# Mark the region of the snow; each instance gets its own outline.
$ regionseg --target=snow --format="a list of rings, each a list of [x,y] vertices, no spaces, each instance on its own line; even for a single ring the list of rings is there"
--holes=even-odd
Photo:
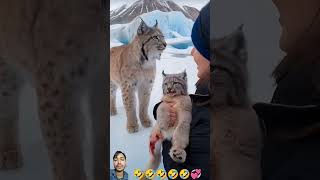
[[[135,7],[129,14],[130,15],[135,11]]]
[[[181,38],[184,37],[179,34],[179,33],[172,31],[171,32],[171,33],[173,37]]]
[[[141,6],[140,14],[141,12],[142,14],[143,8],[143,6]]]
[[[165,6],[170,10],[172,10],[168,4],[167,1],[164,1]]]
[[[174,2],[182,8],[180,9],[184,9],[183,6],[185,5],[196,8],[196,9],[200,10],[211,0],[200,0],[202,1],[198,0],[170,0]]]
[[[113,19],[117,17],[123,13],[124,12],[125,12],[128,7],[125,3],[124,5],[120,7],[120,8],[113,11],[114,14],[118,14],[114,16],[111,18]]]
[[[154,3],[152,3],[153,9],[155,9]]]
[[[191,40],[187,41],[185,37],[190,37],[191,35],[192,27],[194,22],[191,20],[185,17],[183,13],[175,11],[169,12],[164,12],[158,10],[142,14],[141,17],[146,23],[147,25],[152,26],[155,24],[156,20],[158,21],[158,26],[164,35],[166,40],[172,38],[181,38],[185,41],[179,41],[183,44],[175,44],[175,48],[188,48],[191,44]],[[115,39],[123,44],[127,44],[132,41],[139,25],[141,21],[139,17],[137,17],[131,22],[127,24],[115,24],[110,27],[110,39]]]
[[[152,128],[144,128],[140,125],[139,132],[133,134],[129,134],[126,130],[126,115],[122,100],[121,93],[118,89],[117,96],[117,105],[118,115],[110,117],[110,136],[111,134],[110,143],[110,166],[112,169],[113,165],[112,158],[114,153],[118,150],[122,151],[126,154],[127,158],[127,166],[125,170],[129,175],[129,179],[134,179],[133,174],[134,169],[138,169],[145,170],[145,166],[149,159],[148,139]],[[154,105],[159,102],[162,95],[162,86],[161,88],[162,80],[162,69],[167,73],[177,73],[181,72],[186,68],[188,79],[188,89],[189,93],[195,93],[195,84],[198,79],[197,76],[197,70],[196,65],[190,53],[192,47],[185,49],[176,49],[171,47],[167,47],[163,53],[161,57],[160,61],[157,61],[157,70],[156,77],[151,95],[150,104],[148,108],[148,113],[154,125],[155,121],[152,114]],[[162,163],[159,168],[164,169]]]

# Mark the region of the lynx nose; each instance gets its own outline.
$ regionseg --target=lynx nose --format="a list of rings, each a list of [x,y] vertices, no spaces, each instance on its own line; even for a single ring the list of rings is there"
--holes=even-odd
[[[166,41],[165,43],[164,41],[163,46],[166,47],[167,45]]]

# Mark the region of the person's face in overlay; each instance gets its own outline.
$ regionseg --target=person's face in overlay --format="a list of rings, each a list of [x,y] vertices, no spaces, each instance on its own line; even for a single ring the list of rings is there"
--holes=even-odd
[[[114,167],[117,172],[121,172],[124,171],[124,170],[126,166],[126,160],[123,154],[119,153],[116,158],[113,159],[113,163]]]
[[[210,62],[197,51],[196,48],[193,48],[191,52],[191,54],[193,57],[196,64],[197,64],[198,74],[197,73],[198,78],[203,79],[205,79],[208,75],[210,72]]]
[[[279,12],[280,16],[279,21],[282,27],[282,33],[280,39],[280,47],[283,51],[287,52],[291,49],[298,43],[297,41],[301,38],[303,34],[307,33],[307,36],[311,37],[304,37],[308,42],[306,43],[310,44],[309,40],[314,41],[313,39],[314,35],[319,36],[315,34],[309,35],[312,33],[316,33],[318,29],[320,32],[319,23],[319,16],[316,23],[319,24],[312,28],[318,28],[311,32],[307,32],[308,29],[316,15],[318,10],[320,6],[320,0],[272,0]]]

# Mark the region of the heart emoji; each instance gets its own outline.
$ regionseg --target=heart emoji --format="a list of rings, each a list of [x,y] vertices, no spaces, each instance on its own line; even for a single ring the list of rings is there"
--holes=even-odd
[[[200,178],[201,174],[201,169],[194,169],[193,171],[192,169],[191,175],[192,179],[196,179]]]

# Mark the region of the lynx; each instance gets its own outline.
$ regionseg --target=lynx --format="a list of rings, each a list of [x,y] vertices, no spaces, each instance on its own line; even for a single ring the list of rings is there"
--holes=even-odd
[[[187,155],[185,149],[189,143],[189,137],[190,125],[192,118],[191,112],[192,108],[191,100],[188,94],[187,89],[187,75],[185,71],[183,73],[175,74],[165,74],[163,71],[163,82],[162,86],[163,90],[163,94],[162,101],[167,103],[161,103],[157,110],[157,121],[153,129],[150,138],[149,147],[151,157],[147,167],[155,170],[158,168],[161,158],[161,145],[163,140],[167,139],[172,141],[172,147],[169,153],[170,157],[177,163],[181,163],[185,162]],[[169,112],[169,108],[168,103],[174,103],[173,107],[177,112],[177,120],[174,122],[170,122]]]
[[[260,167],[261,135],[257,117],[253,109],[249,100],[247,86],[248,82],[247,61],[247,54],[244,35],[241,26],[238,30],[223,38],[214,40],[213,45],[213,52],[212,73],[210,87],[212,96],[211,103],[212,112],[211,135],[213,142],[211,145],[211,149],[213,156],[211,167],[212,179],[219,180],[257,180],[261,179]]]
[[[137,34],[130,44],[111,48],[110,77],[110,108],[111,115],[117,115],[116,104],[116,92],[119,86],[120,87],[127,117],[127,129],[129,133],[137,132],[139,127],[136,112],[136,106],[135,93],[137,90],[139,102],[139,116],[142,126],[146,127],[150,127],[152,124],[147,112],[149,104],[150,96],[155,77],[156,67],[156,59],[160,59],[161,54],[167,46],[162,33],[158,27],[158,21],[153,27],[149,27],[142,19],[137,31]]]
[[[106,26],[107,18],[105,8],[100,0],[87,1],[83,0],[57,1],[19,0],[1,0],[0,5],[0,119],[0,174],[10,169],[29,168],[28,166],[37,162],[27,162],[28,153],[22,152],[22,144],[24,137],[19,133],[21,124],[33,123],[30,119],[21,116],[20,109],[30,109],[23,106],[19,107],[21,94],[25,82],[32,85],[35,95],[37,119],[39,118],[38,125],[41,130],[43,139],[46,146],[53,177],[46,177],[41,179],[64,180],[85,180],[90,179],[99,180],[108,178],[106,167],[108,163],[107,158],[107,131],[109,127],[106,118],[107,97],[105,93],[107,86],[107,64],[105,60],[107,53],[107,45]],[[86,172],[85,156],[88,152],[83,148],[85,131],[89,128],[83,128],[83,124],[87,119],[92,123],[92,134],[90,142],[92,142],[92,173]],[[39,179],[39,173],[32,173],[34,178],[26,177],[21,179]],[[16,174],[24,173],[26,169],[21,169]],[[88,105],[84,108],[82,99]],[[27,113],[34,113],[32,110]],[[89,115],[85,117],[87,111]]]

